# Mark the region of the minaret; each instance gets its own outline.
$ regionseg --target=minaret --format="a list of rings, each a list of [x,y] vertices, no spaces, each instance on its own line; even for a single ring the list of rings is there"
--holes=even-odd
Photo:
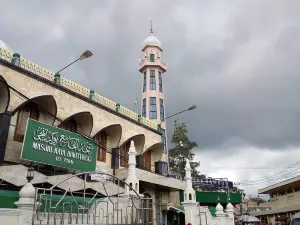
[[[129,150],[128,155],[128,176],[126,180],[126,183],[130,185],[138,194],[139,192],[139,180],[137,179],[136,172],[136,150],[134,145],[134,141],[131,141]],[[125,189],[127,194],[133,194],[133,191],[130,190],[128,186],[126,186]]]
[[[196,200],[196,193],[192,186],[192,182],[191,171],[190,163],[188,159],[186,159],[185,174],[186,190],[185,188],[184,195],[184,201],[180,203],[184,206],[185,214],[185,224],[194,224],[192,225],[198,224],[200,208],[199,209],[198,204]]]
[[[163,79],[163,75],[167,70],[166,64],[162,62],[162,50],[161,43],[154,35],[151,21],[150,36],[145,39],[143,43],[143,57],[141,61],[139,71],[143,74],[142,90],[142,94],[141,107],[142,117],[155,121],[158,125],[160,124],[162,129],[165,135],[163,135],[162,140],[165,146],[163,155],[162,160],[167,162],[167,151],[166,128],[166,121],[164,121],[166,114],[164,96]]]
[[[187,202],[196,202],[196,198],[195,191],[192,186],[192,181],[191,170],[190,163],[188,159],[186,159],[185,174],[186,188],[184,192],[184,201]]]

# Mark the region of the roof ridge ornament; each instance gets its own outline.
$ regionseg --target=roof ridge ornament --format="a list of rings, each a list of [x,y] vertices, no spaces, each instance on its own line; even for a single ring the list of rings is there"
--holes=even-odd
[[[153,30],[152,23],[152,19],[150,22],[150,35],[153,35]]]

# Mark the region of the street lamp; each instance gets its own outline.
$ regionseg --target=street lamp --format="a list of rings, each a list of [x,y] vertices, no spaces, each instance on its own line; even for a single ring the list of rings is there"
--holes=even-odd
[[[88,58],[92,56],[93,54],[91,51],[87,50],[85,52],[81,54],[79,58],[74,61],[57,72],[56,74],[60,73],[60,72],[70,66],[76,62],[80,60],[83,60]]]
[[[188,108],[184,110],[169,116],[165,118],[160,122],[162,123],[163,122],[167,119],[174,116],[182,113],[188,111],[196,109],[198,107],[195,105],[193,105]]]
[[[196,109],[198,107],[195,105],[193,105],[188,108],[184,110],[169,116],[163,119],[160,123],[157,128],[158,128],[158,130],[162,135],[166,135],[163,133],[163,129],[161,128],[161,124],[167,119],[177,115],[185,112],[188,111]],[[182,141],[180,144],[181,148],[183,145]],[[168,174],[169,172],[169,161],[168,163]]]
[[[31,181],[32,179],[33,181],[34,175],[34,168],[30,166],[27,170],[27,174],[26,178],[29,184]]]

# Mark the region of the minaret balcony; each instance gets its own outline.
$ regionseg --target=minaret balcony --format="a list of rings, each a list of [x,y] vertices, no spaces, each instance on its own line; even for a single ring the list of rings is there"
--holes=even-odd
[[[160,68],[162,72],[166,72],[167,70],[167,65],[166,63],[162,63],[160,60],[156,60],[153,62],[152,62],[149,60],[143,60],[140,62],[140,66],[139,71],[142,72],[145,70],[145,67],[158,67]]]

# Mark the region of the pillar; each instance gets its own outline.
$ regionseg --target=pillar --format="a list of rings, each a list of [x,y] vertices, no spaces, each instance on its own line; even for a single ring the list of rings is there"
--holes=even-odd
[[[90,100],[94,100],[94,96],[95,94],[94,90],[90,90],[89,97]]]
[[[136,191],[139,194],[139,180],[136,175],[136,151],[133,139],[130,144],[130,146],[128,154],[128,175],[126,181],[125,181],[129,186],[126,185],[125,188],[125,192],[123,196],[130,195],[136,195]],[[134,188],[135,192],[132,190]],[[130,186],[131,188],[128,187]]]
[[[225,210],[229,218],[228,218],[229,220],[228,225],[232,225],[236,224],[234,222],[234,210],[233,206],[230,201],[229,201],[227,205],[226,206],[226,210]]]
[[[186,188],[184,192],[184,202],[180,203],[183,205],[185,212],[185,223],[187,224],[196,225],[200,224],[200,220],[198,203],[196,201],[196,195],[194,190],[192,186],[192,181],[190,164],[188,159],[186,159],[185,174]]]
[[[232,206],[231,202],[229,202],[226,207],[226,210],[225,210],[227,214],[230,218],[234,218],[234,213],[233,204]]]
[[[120,103],[116,103],[116,111],[119,112],[120,110]]]
[[[56,73],[54,76],[54,83],[59,85],[60,83],[61,77],[59,73]]]
[[[11,63],[17,66],[20,66],[20,54],[18,53],[14,53],[12,57]]]
[[[34,210],[34,204],[36,191],[32,184],[30,183],[28,183],[20,190],[19,195],[19,201],[18,201],[14,203],[20,210],[20,225],[31,225],[32,223],[33,214]]]

